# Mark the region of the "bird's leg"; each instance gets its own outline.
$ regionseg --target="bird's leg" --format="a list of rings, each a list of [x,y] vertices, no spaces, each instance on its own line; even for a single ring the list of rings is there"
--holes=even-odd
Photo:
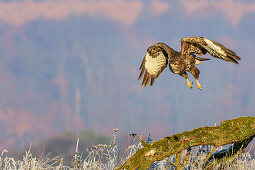
[[[185,73],[180,76],[182,76],[187,80],[187,84],[190,90],[192,87],[193,82],[191,82],[188,80],[188,76],[186,72],[183,72]]]
[[[200,91],[202,87],[201,85],[198,81],[196,78],[196,80],[197,86]]]
[[[192,66],[190,73],[191,71],[191,73],[194,77],[196,81],[198,89],[201,90],[202,88],[201,84],[198,82],[199,75],[200,73],[199,69],[194,66],[193,68]]]

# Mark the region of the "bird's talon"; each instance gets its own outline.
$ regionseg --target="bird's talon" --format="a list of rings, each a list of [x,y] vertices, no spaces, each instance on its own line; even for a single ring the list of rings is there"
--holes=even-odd
[[[190,90],[192,87],[193,82],[190,82],[187,78],[187,84]]]
[[[198,89],[201,90],[202,88],[201,84],[197,81],[199,80],[196,80]]]
[[[197,86],[200,91],[202,88],[202,87],[199,83]]]

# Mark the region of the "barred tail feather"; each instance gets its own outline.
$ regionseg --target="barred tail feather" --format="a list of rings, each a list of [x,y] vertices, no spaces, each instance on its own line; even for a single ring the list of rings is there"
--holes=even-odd
[[[195,65],[201,64],[202,62],[201,61],[211,60],[207,58],[205,58],[195,57]]]

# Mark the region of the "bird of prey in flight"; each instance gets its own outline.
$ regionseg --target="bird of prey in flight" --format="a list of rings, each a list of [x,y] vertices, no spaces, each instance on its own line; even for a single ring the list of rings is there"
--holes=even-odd
[[[209,59],[196,56],[195,54],[200,55],[198,56],[204,55],[208,52],[212,56],[220,59],[238,64],[238,60],[241,58],[237,56],[236,53],[217,42],[201,37],[184,37],[181,41],[181,51],[177,52],[167,45],[161,42],[153,45],[148,48],[146,53],[141,64],[140,69],[141,71],[138,80],[140,80],[143,76],[142,86],[145,87],[149,84],[152,86],[155,80],[165,68],[169,65],[170,70],[175,74],[179,74],[187,80],[187,84],[190,89],[192,88],[192,82],[189,81],[187,73],[188,71],[192,74],[196,81],[198,89],[202,90],[201,89],[202,87],[198,80],[200,72],[198,68],[194,66],[200,64],[204,61],[209,60]]]

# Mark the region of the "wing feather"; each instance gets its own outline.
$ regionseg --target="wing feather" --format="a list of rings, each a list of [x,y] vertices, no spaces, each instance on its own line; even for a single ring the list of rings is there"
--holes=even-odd
[[[148,73],[144,87],[147,87],[149,83],[151,77],[150,73]]]
[[[143,75],[145,70],[144,67],[143,67],[140,73],[138,80],[140,80],[141,79]]]
[[[145,56],[139,68],[140,71],[143,67],[145,60]]]
[[[142,83],[142,85],[143,87],[146,83],[148,72],[145,72],[144,75]]]
[[[152,86],[153,85],[155,80],[157,77],[155,76],[151,76],[151,81],[150,85]]]
[[[141,71],[139,76],[138,79],[139,81],[142,77],[144,73],[144,75],[142,86],[144,87],[148,86],[149,82],[151,86],[152,86],[155,80],[166,67],[168,62],[168,56],[164,49],[156,44],[148,48],[147,52],[141,64],[140,69]]]
[[[144,73],[145,69],[144,64],[145,60],[145,56],[144,58],[139,69],[140,70],[141,70],[140,74],[138,78],[139,81],[142,77]]]
[[[238,64],[238,60],[240,60],[240,57],[236,55],[237,54],[233,51],[227,48],[223,45],[215,41],[211,40],[201,37],[185,37],[181,40],[182,46],[182,54],[186,54],[195,53],[200,55],[204,55],[207,52],[212,56],[223,60],[232,62],[236,64]]]

